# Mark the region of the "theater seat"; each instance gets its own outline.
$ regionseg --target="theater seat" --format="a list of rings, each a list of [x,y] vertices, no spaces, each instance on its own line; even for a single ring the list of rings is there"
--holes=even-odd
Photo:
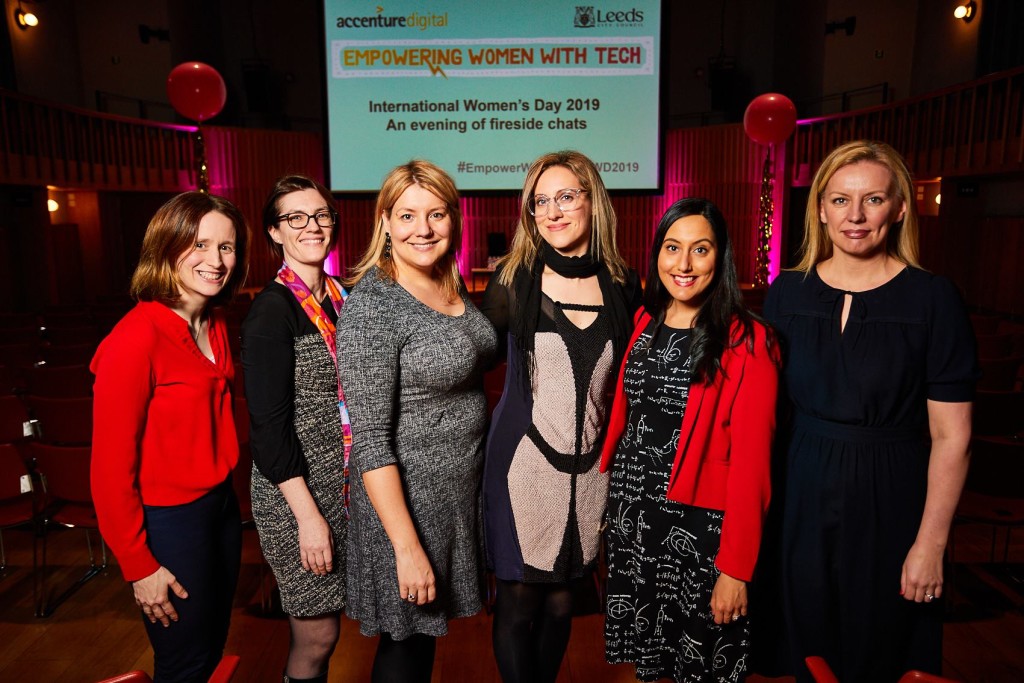
[[[241,659],[236,655],[225,655],[222,659],[213,673],[208,680],[208,683],[229,683],[232,679]],[[140,670],[136,670],[98,681],[98,683],[154,683],[148,673]]]

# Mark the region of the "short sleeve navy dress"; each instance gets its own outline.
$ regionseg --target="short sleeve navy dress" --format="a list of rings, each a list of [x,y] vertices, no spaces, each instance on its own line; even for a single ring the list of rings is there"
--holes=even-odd
[[[810,680],[801,661],[808,655],[824,655],[843,682],[895,680],[909,668],[941,672],[942,602],[914,603],[900,597],[901,566],[916,537],[926,497],[929,454],[927,401],[971,402],[978,374],[973,333],[959,294],[949,280],[909,266],[876,289],[854,293],[846,328],[839,329],[845,293],[822,282],[816,271],[782,273],[771,286],[763,312],[780,334],[785,361],[784,386],[794,411],[788,436],[782,536],[783,597],[793,664],[799,680]]]

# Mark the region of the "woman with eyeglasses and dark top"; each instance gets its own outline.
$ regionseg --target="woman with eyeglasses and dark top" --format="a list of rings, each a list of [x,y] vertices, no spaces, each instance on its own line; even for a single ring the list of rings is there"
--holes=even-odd
[[[662,218],[653,240],[644,297],[644,313],[639,317],[620,371],[600,467],[612,470],[609,503],[607,608],[605,627],[606,657],[612,663],[633,662],[638,681],[744,681],[750,647],[747,584],[753,576],[770,492],[769,467],[778,378],[778,350],[766,325],[746,310],[741,295],[725,220],[716,206],[706,199],[690,198],[673,203]]]
[[[609,478],[598,470],[598,457],[605,430],[608,392],[629,337],[633,314],[640,304],[640,281],[620,257],[616,243],[616,214],[593,161],[573,150],[542,155],[528,170],[521,199],[520,216],[509,254],[502,259],[485,293],[481,310],[494,326],[507,352],[508,365],[503,395],[495,411],[488,440],[484,477],[484,506],[487,561],[498,579],[492,639],[499,670],[506,683],[555,681],[570,636],[574,581],[589,579],[597,558]]]
[[[348,292],[324,271],[324,263],[338,237],[337,217],[330,192],[320,183],[306,176],[290,175],[279,178],[264,205],[263,220],[267,243],[282,263],[275,279],[257,295],[242,326],[242,360],[251,425],[252,473],[252,505],[263,554],[277,579],[283,611],[289,616],[291,639],[283,680],[327,682],[329,661],[338,641],[341,613],[345,604],[346,492],[347,460],[351,442],[347,412],[338,377],[338,358],[345,350],[337,345],[335,325]]]
[[[139,261],[131,282],[131,293],[138,303],[100,344],[90,367],[95,374],[91,484],[99,527],[132,587],[154,652],[154,678],[158,683],[207,681],[221,659],[228,633],[241,556],[241,524],[238,505],[230,478],[239,456],[232,401],[234,371],[226,326],[215,306],[231,300],[240,288],[247,272],[248,230],[241,212],[225,199],[200,192],[186,192],[171,199],[157,211],[146,230]]]

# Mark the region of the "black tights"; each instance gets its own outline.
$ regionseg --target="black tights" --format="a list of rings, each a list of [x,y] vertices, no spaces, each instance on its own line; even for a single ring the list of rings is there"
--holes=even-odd
[[[549,683],[555,681],[569,640],[572,621],[572,595],[569,584],[563,583],[548,584],[505,581],[498,579],[492,637],[496,661],[504,683]]]
[[[388,633],[381,633],[371,675],[371,683],[428,683],[431,679],[437,638],[423,634],[414,634],[403,640],[393,640]]]

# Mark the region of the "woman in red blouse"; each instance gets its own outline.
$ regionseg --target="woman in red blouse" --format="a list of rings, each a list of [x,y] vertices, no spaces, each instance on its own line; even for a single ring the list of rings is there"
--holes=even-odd
[[[225,199],[192,191],[174,197],[159,209],[147,228],[138,265],[131,282],[131,293],[139,302],[100,345],[90,367],[94,373],[94,434],[91,481],[100,528],[131,585],[155,654],[155,681],[206,681],[220,659],[226,639],[240,560],[240,517],[229,477],[239,457],[233,416],[231,387],[234,373],[225,324],[211,307],[234,296],[246,276],[248,232],[242,213]]]

